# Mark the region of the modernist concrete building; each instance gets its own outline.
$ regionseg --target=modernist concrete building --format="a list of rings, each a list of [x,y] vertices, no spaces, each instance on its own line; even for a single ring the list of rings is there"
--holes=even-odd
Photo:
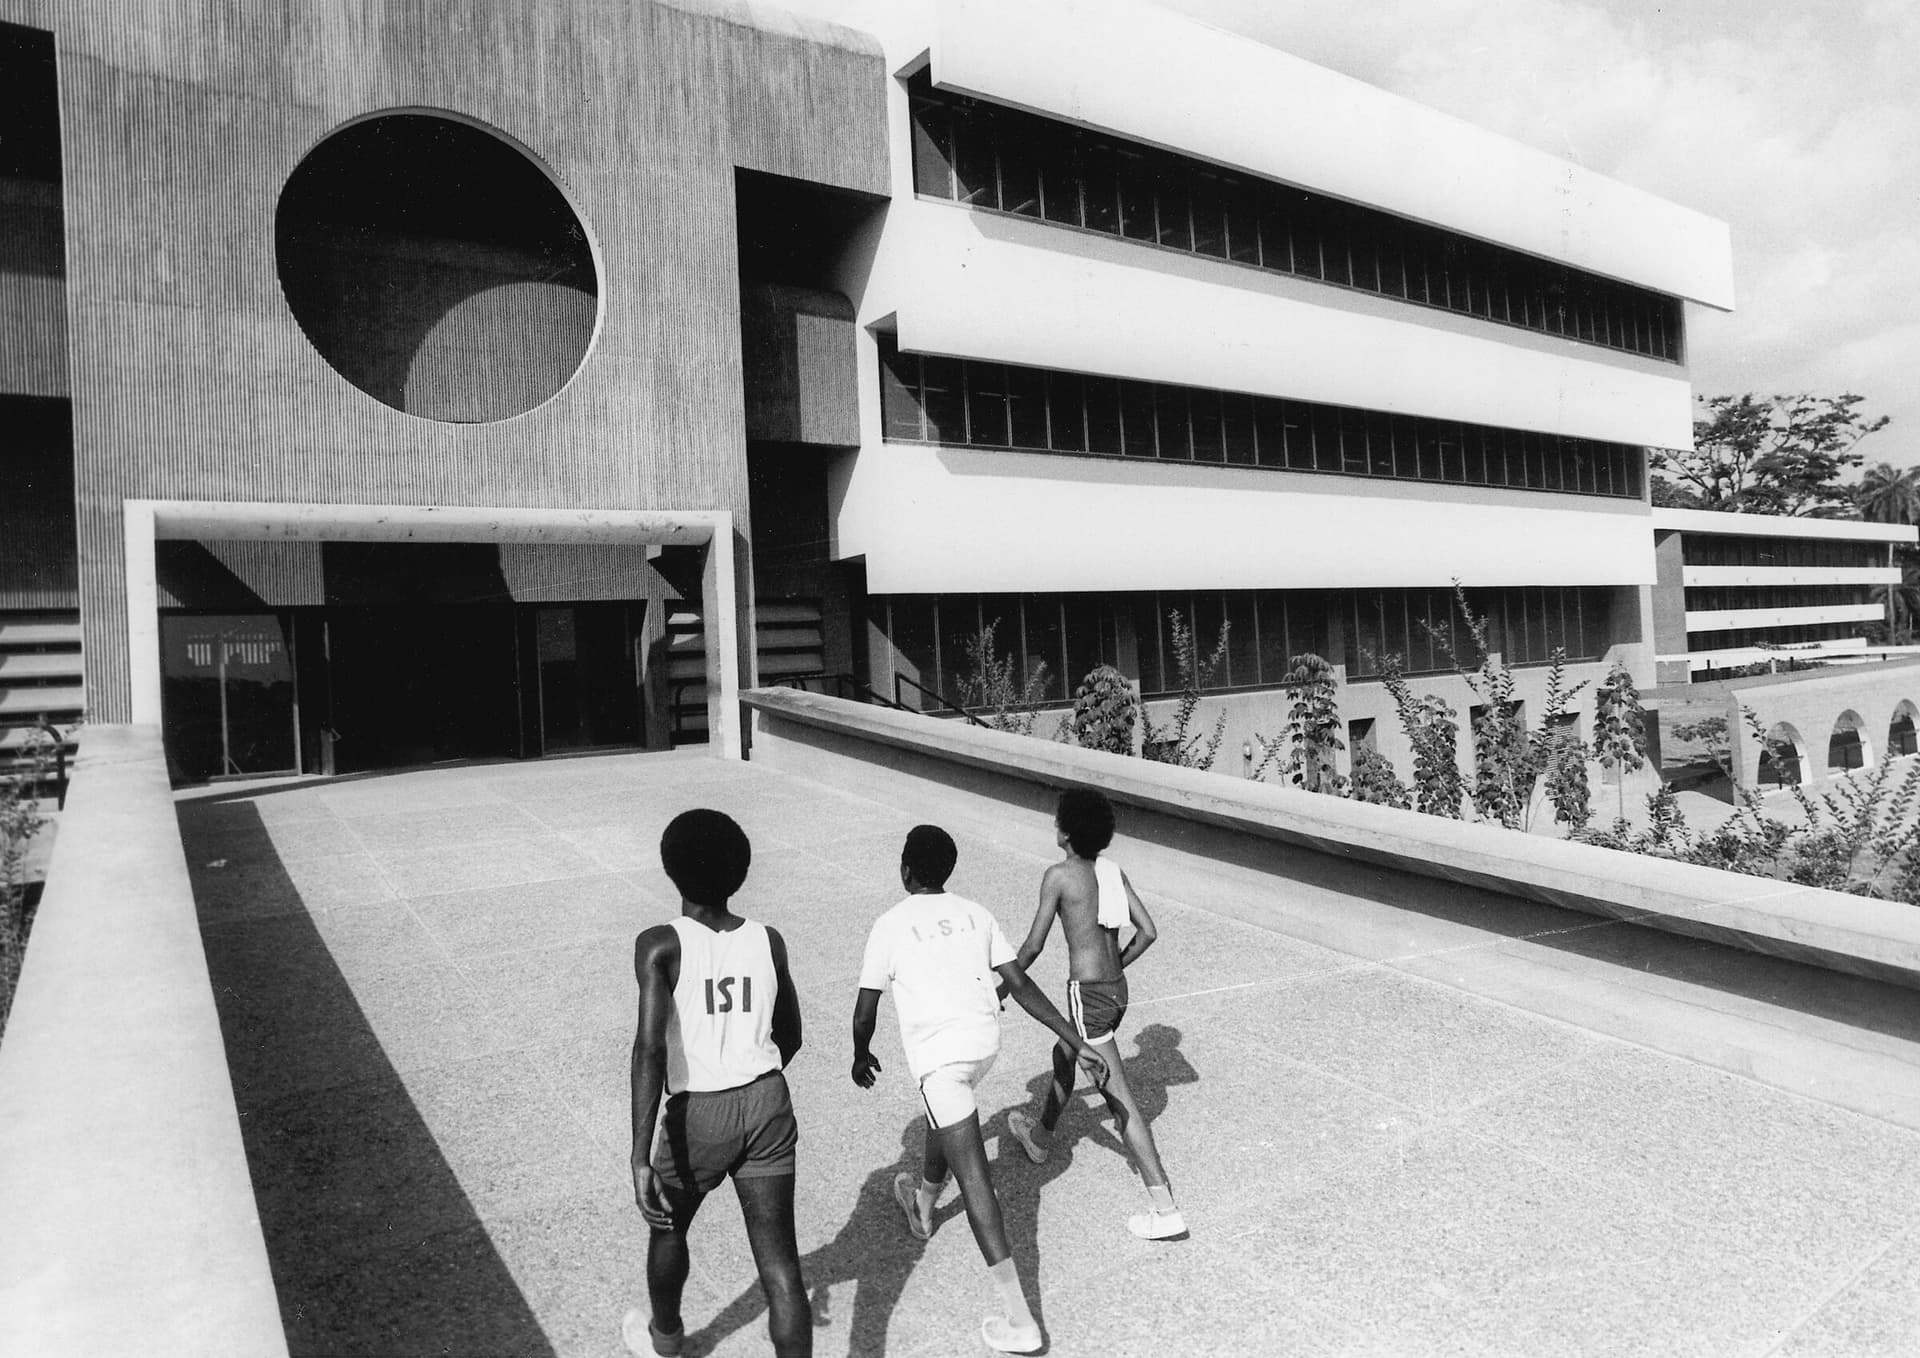
[[[142,2],[2,0],[0,407],[7,431],[0,529],[0,716],[163,720],[176,777],[334,770],[710,736],[736,746],[735,686],[803,672],[844,672],[912,705],[959,688],[965,641],[983,626],[1060,701],[1096,661],[1116,662],[1152,697],[1176,688],[1169,615],[1229,641],[1216,688],[1233,750],[1285,719],[1277,685],[1290,657],[1312,650],[1342,666],[1351,735],[1405,761],[1378,676],[1388,655],[1468,714],[1429,627],[1458,636],[1450,589],[1460,580],[1534,703],[1556,648],[1583,679],[1618,661],[1653,681],[1655,565],[1642,449],[1689,441],[1686,305],[1731,306],[1729,235],[1721,223],[1328,71],[1152,7],[956,0],[878,8],[870,33],[722,0],[620,5],[321,4],[198,13]]]
[[[1720,672],[1788,657],[1824,660],[1870,660],[1902,648],[1870,644],[1865,625],[1887,621],[1887,606],[1875,593],[1902,581],[1896,550],[1920,540],[1920,530],[1910,526],[1657,508],[1652,512],[1658,577],[1654,598],[1657,672],[1662,684],[1720,677]]]

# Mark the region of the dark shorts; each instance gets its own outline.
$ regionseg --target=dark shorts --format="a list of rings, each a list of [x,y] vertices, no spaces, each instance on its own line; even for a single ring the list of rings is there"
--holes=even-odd
[[[1088,1043],[1109,1039],[1113,1036],[1124,1016],[1128,1006],[1128,990],[1125,978],[1121,977],[1112,981],[1068,981],[1068,1013],[1077,1031]]]
[[[715,1092],[689,1092],[671,1096],[665,1107],[662,1133],[653,1160],[653,1169],[666,1184],[707,1194],[727,1177],[746,1178],[791,1175],[795,1170],[797,1127],[786,1082],[780,1071],[773,1071],[743,1086]]]

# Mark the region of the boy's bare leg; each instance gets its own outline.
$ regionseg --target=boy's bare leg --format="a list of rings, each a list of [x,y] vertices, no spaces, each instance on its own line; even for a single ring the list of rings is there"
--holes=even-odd
[[[769,1329],[777,1358],[811,1358],[813,1337],[811,1309],[799,1266],[794,1217],[794,1175],[735,1178],[735,1189],[741,1206],[749,1241],[769,1310]]]
[[[973,1233],[1006,1310],[1005,1320],[990,1319],[983,1333],[989,1345],[1007,1351],[1023,1352],[1039,1346],[1040,1333],[1020,1284],[1006,1235],[1003,1216],[991,1176],[977,1114],[969,1114],[963,1121],[940,1129],[929,1140],[928,1171],[950,1167],[955,1175]]]
[[[704,1198],[702,1193],[660,1182],[659,1190],[672,1215],[672,1229],[665,1231],[650,1229],[647,1265],[647,1283],[654,1327],[663,1333],[678,1333],[683,1327],[681,1300],[690,1265],[687,1243],[687,1231]]]
[[[1078,1075],[1075,1053],[1063,1043],[1056,1042],[1052,1052],[1052,1076],[1041,1112],[1039,1124],[1049,1141],[1072,1094]]]
[[[1150,1125],[1139,1109],[1124,1073],[1123,1063],[1119,1059],[1116,1041],[1104,1040],[1102,1055],[1108,1055],[1109,1079],[1102,1093],[1116,1120],[1116,1129],[1124,1139],[1148,1189],[1167,1187],[1168,1181]]]

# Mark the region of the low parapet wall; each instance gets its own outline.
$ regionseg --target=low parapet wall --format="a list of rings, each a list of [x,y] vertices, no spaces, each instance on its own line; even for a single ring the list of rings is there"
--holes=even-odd
[[[185,1354],[269,1358],[288,1352],[255,1203],[158,731],[152,727],[87,727],[18,990],[0,1049],[0,1353],[45,1356]]]
[[[872,795],[883,795],[890,784],[923,777],[973,790],[1017,806],[1050,812],[1054,790],[1071,782],[1097,785],[1118,803],[1151,813],[1128,819],[1128,834],[1178,845],[1185,825],[1197,823],[1364,862],[1908,986],[1920,988],[1920,911],[1913,907],[1431,816],[1094,751],[786,689],[758,689],[741,695],[756,715],[751,757],[804,776],[849,777]]]

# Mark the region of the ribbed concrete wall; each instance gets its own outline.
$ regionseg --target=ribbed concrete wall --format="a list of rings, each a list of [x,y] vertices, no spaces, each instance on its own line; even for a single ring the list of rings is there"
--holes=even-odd
[[[59,9],[77,490],[90,712],[109,722],[128,712],[122,499],[135,497],[554,507],[730,509],[744,526],[747,506],[733,184],[735,165],[876,194],[887,190],[883,65],[876,50],[837,30],[748,24],[746,8],[338,1],[289,8],[77,0]],[[512,138],[550,169],[588,229],[601,279],[599,332],[581,370],[558,397],[528,414],[492,424],[443,424],[399,413],[350,386],[319,357],[287,309],[275,270],[273,214],[278,189],[305,152],[344,121],[396,107],[451,111]]]

